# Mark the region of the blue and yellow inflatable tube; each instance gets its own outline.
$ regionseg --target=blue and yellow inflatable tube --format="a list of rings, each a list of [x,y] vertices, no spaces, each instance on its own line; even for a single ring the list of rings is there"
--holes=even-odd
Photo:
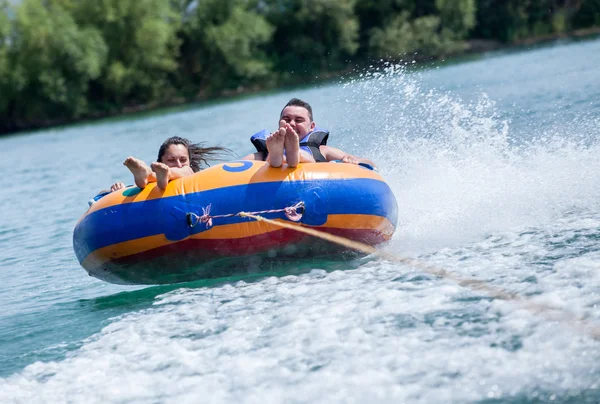
[[[170,182],[164,191],[151,184],[143,189],[132,187],[106,195],[93,204],[76,225],[73,240],[74,250],[81,265],[90,275],[109,282],[124,284],[163,284],[257,273],[276,262],[304,259],[356,257],[356,253],[338,245],[289,229],[234,215],[240,212],[260,212],[261,216],[278,221],[296,221],[297,226],[305,226],[372,245],[388,241],[394,233],[397,219],[397,204],[391,189],[377,172],[357,165],[338,163],[322,163],[302,164],[295,168],[273,168],[260,161],[238,161],[214,166],[190,176]],[[296,217],[283,210],[294,206],[298,208]]]

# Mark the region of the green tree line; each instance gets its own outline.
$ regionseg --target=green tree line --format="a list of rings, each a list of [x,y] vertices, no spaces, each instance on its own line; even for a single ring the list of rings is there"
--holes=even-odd
[[[23,0],[15,4],[0,0],[0,133],[117,113],[140,106],[148,107],[218,95],[250,88],[266,88],[303,81],[316,75],[331,74],[368,61],[438,58],[462,52],[468,48],[471,39],[480,39],[511,43],[534,37],[568,33],[574,30],[600,26],[600,0],[215,0]]]

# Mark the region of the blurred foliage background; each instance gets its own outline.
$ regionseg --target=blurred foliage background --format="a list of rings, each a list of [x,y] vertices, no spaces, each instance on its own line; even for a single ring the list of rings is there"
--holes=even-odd
[[[71,121],[240,92],[308,82],[316,77],[331,77],[363,64],[386,61],[429,60],[502,45],[554,37],[600,26],[600,0],[211,0],[12,0],[0,0],[0,133],[45,126]]]

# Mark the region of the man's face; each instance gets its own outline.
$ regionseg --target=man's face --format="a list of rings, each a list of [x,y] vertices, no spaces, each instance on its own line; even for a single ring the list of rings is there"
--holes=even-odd
[[[311,121],[308,110],[302,107],[298,106],[289,106],[285,107],[281,114],[281,120],[284,120],[286,122],[296,131],[300,138],[302,138],[312,131],[315,126],[315,122]]]

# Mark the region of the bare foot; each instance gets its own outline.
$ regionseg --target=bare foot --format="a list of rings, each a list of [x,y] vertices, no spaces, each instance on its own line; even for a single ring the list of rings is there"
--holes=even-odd
[[[285,139],[284,146],[286,155],[287,165],[290,167],[296,167],[300,160],[299,137],[297,133],[290,125],[286,123],[285,126]]]
[[[272,167],[280,167],[283,163],[283,157],[285,137],[286,132],[284,128],[281,128],[265,138],[266,139],[267,149],[269,154],[268,158],[269,162]]]
[[[156,176],[158,189],[159,188],[163,190],[166,188],[169,181],[169,168],[166,164],[159,162],[154,162],[150,165]]]
[[[136,158],[130,156],[125,160],[123,164],[131,171],[134,177],[135,184],[140,188],[144,188],[148,183],[148,177],[152,172],[145,162]]]

